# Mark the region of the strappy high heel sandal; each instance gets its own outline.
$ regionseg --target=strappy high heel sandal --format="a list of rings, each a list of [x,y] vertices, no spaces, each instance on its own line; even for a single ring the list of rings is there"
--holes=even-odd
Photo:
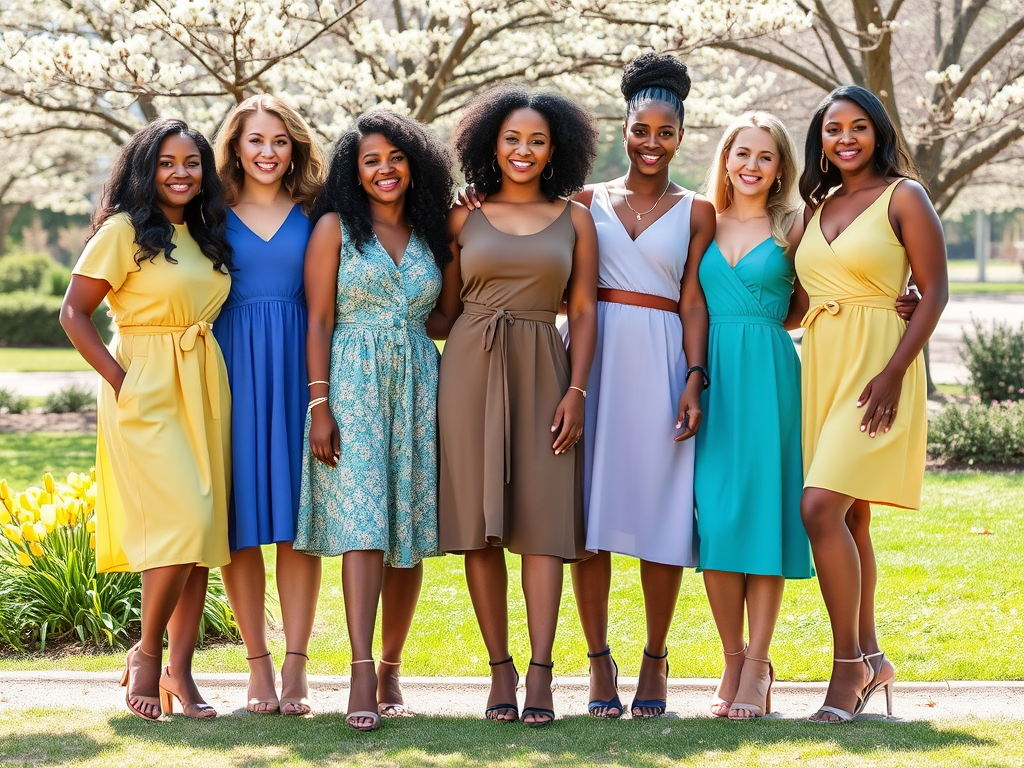
[[[534,728],[546,727],[554,721],[555,715],[553,709],[544,708],[543,707],[524,707],[522,714],[523,718],[531,714],[537,717],[546,717],[546,720],[523,721],[525,725]],[[532,661],[528,665],[551,670],[553,670],[553,663],[546,664]]]
[[[863,697],[862,702],[858,710],[854,715],[860,714],[865,709],[869,699],[879,688],[885,688],[886,698],[887,717],[892,717],[892,695],[895,682],[895,667],[889,662],[892,672],[885,677],[881,677],[884,665],[888,660],[883,652],[879,651],[875,653],[866,655],[865,659],[872,668],[873,678]],[[874,658],[879,658],[877,669],[869,660]]]
[[[249,695],[246,706],[247,711],[256,714],[277,714],[280,709],[280,703],[275,691],[274,699],[260,699]],[[268,652],[264,654],[246,658],[247,662],[256,661],[264,658],[271,657],[271,653]],[[272,680],[276,677],[273,673],[273,662],[271,658]],[[251,681],[251,672],[250,674],[250,683]]]
[[[717,695],[721,688],[721,679],[715,696],[712,699],[710,707],[711,714],[716,717],[725,718],[729,716],[729,711],[732,707],[732,702],[724,699]],[[742,650],[735,652],[725,652],[723,648],[723,655],[727,657],[737,656],[745,653],[747,649],[747,644],[745,644]]]
[[[125,666],[120,681],[120,686],[126,687],[125,700],[126,705],[131,712],[142,719],[150,721],[157,721],[161,719],[163,712],[160,706],[160,696],[131,695],[131,685],[134,663],[135,656],[139,653],[150,658],[162,659],[162,656],[155,656],[144,651],[140,642],[127,652]],[[132,705],[131,701],[133,697],[143,704],[152,706],[157,710],[155,714],[148,714]]]
[[[631,714],[634,719],[648,719],[659,717],[665,713],[667,707],[667,703],[665,699],[646,699],[642,700],[634,698],[630,708]],[[668,652],[667,646],[665,653],[660,656],[651,655],[645,647],[643,654],[646,658],[657,660],[666,659],[666,669],[665,677],[667,682],[669,675],[669,664],[667,660]],[[656,711],[651,714],[637,713],[641,709],[651,709]]]
[[[165,714],[173,714],[173,702],[177,701],[185,717],[192,719],[212,719],[217,717],[217,711],[213,706],[203,701],[183,703],[179,690],[175,690],[176,686],[170,674],[170,667],[165,665],[160,680],[159,687],[160,703]]]
[[[485,719],[497,722],[513,722],[519,719],[519,711],[517,703],[501,703],[486,707],[484,715]],[[500,666],[506,664],[512,664],[512,668],[516,679],[516,687],[518,687],[520,676],[514,665],[513,657],[511,656],[503,660],[495,662],[488,661],[490,667]],[[511,711],[514,717],[508,718],[499,718],[491,715],[502,711]]]
[[[616,719],[622,716],[624,709],[617,691],[618,668],[613,658],[610,658],[615,671],[613,685],[615,689],[615,694],[613,698],[609,700],[591,700],[588,704],[588,712],[593,716],[606,719]],[[605,650],[595,653],[587,652],[587,657],[590,659],[598,658],[611,655],[610,647],[606,646]],[[619,710],[614,714],[596,714],[595,711],[600,709],[614,709]]]
[[[411,717],[413,712],[406,706],[404,702],[383,702],[378,704],[378,713],[384,718]],[[381,659],[379,664],[389,666],[398,667],[401,665],[401,661],[394,662]]]
[[[308,695],[308,685],[306,685],[307,693],[297,697],[284,695],[285,684],[282,674],[282,695],[280,701],[281,713],[285,715],[302,716],[309,715],[312,710]],[[308,661],[308,657],[305,653],[290,651],[286,651],[285,656],[298,656]],[[303,668],[303,682],[305,682],[305,672]],[[287,710],[288,706],[292,709]]]
[[[346,718],[346,724],[355,730],[363,732],[375,731],[380,727],[381,721],[380,715],[376,711],[361,710],[347,713]],[[363,718],[372,720],[369,726],[356,725],[354,721]],[[373,664],[375,660],[371,659],[355,660],[351,662],[352,667],[356,664],[365,663]]]
[[[850,722],[864,708],[865,694],[870,686],[874,675],[873,669],[864,655],[853,659],[844,659],[834,658],[833,662],[846,663],[863,663],[867,668],[869,674],[867,681],[858,693],[854,708],[852,712],[829,705],[822,705],[815,714],[828,713],[835,715],[839,720],[814,719],[812,714],[811,722],[831,724]]]
[[[735,702],[731,706],[728,718],[734,721],[755,719],[771,713],[771,688],[775,681],[775,674],[773,666],[769,659],[757,659],[746,655]],[[747,665],[749,661],[768,664],[768,677],[758,675],[754,684],[745,686],[747,679]],[[748,717],[732,714],[741,711],[747,711],[753,714]],[[745,702],[749,701],[760,701],[761,705]]]

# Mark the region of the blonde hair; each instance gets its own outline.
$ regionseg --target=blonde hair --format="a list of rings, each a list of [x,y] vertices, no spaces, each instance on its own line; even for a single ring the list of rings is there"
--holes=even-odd
[[[292,141],[292,161],[295,167],[282,178],[282,185],[294,202],[300,204],[308,215],[325,177],[325,163],[323,153],[305,120],[293,108],[277,97],[267,94],[259,94],[245,99],[229,113],[216,137],[215,150],[217,170],[223,185],[226,205],[231,206],[236,205],[244,180],[245,173],[240,166],[236,146],[249,116],[261,111],[276,116],[284,123]]]
[[[798,181],[795,147],[788,131],[780,119],[771,113],[760,111],[744,113],[726,129],[716,151],[715,161],[709,169],[706,184],[706,193],[719,215],[732,205],[734,191],[726,170],[726,159],[738,134],[746,128],[757,128],[767,131],[777,146],[781,187],[773,181],[767,201],[767,211],[773,240],[783,248],[789,248],[788,233],[798,209],[794,192]]]

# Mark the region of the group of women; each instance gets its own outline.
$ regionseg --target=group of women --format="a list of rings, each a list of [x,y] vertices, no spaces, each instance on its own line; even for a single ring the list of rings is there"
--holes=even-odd
[[[607,635],[612,552],[639,558],[648,634],[631,716],[652,718],[666,711],[669,631],[684,566],[702,570],[726,664],[710,713],[744,720],[770,712],[770,646],[786,579],[812,577],[812,554],[833,628],[835,660],[826,700],[812,720],[852,720],[879,688],[891,696],[895,670],[879,649],[873,621],[875,570],[869,527],[871,502],[913,508],[919,504],[926,429],[921,351],[947,298],[940,224],[879,101],[863,88],[839,88],[824,99],[810,124],[802,176],[786,128],[769,113],[746,114],[726,131],[715,155],[705,198],[670,181],[669,164],[681,145],[689,80],[685,65],[671,56],[646,53],[623,70],[625,177],[585,186],[597,146],[594,119],[571,99],[508,85],[478,95],[464,107],[453,141],[468,188],[463,205],[451,206],[453,158],[443,141],[412,119],[385,111],[368,112],[336,143],[326,163],[302,116],[272,95],[254,96],[237,106],[211,144],[180,120],[158,120],[134,136],[116,161],[61,311],[67,335],[102,376],[98,425],[98,553],[101,569],[142,571],[142,638],[128,653],[122,682],[130,711],[157,720],[178,702],[187,717],[215,717],[191,678],[191,663],[210,567],[220,567],[250,662],[249,711],[302,715],[312,711],[304,674],[324,556],[343,555],[342,581],[353,662],[347,724],[374,731],[383,717],[407,715],[398,672],[422,582],[422,559],[444,553],[464,554],[467,583],[492,668],[485,718],[542,726],[553,722],[552,651],[567,561],[591,660],[591,715],[614,718],[625,714]],[[506,549],[520,555],[530,646],[524,709],[517,706],[518,671],[509,652]],[[274,544],[286,647],[279,695],[266,635],[263,545]],[[108,351],[90,319],[105,297],[119,332]],[[375,664],[371,651],[378,603],[382,606],[382,656]],[[787,329],[804,326],[802,375]],[[901,301],[911,269],[922,299]]]

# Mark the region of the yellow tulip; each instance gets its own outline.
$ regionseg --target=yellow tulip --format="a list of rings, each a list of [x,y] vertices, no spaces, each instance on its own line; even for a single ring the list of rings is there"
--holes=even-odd
[[[32,523],[28,522],[22,522],[20,530],[21,535],[27,542],[37,541],[38,537]]]
[[[48,472],[44,474],[44,485],[45,489],[48,493],[52,495],[55,490],[55,483],[53,478],[51,474]]]
[[[20,543],[22,540],[21,530],[18,526],[10,524],[5,524],[3,527],[3,533],[7,538],[16,543]]]
[[[41,557],[44,555],[44,551],[38,543],[32,542],[29,546],[31,554],[36,557]]]
[[[96,524],[95,517],[91,517],[88,521],[86,525],[86,530],[91,533],[96,530]]]
[[[95,482],[96,480],[96,470],[93,466],[90,470],[89,477],[91,482]]]
[[[90,534],[90,545],[89,543],[90,548],[94,550],[96,547],[96,537],[95,533],[91,533],[93,534]]]
[[[4,525],[9,524],[13,521],[13,519],[8,511],[5,506],[0,506],[0,525]]]
[[[28,553],[23,551],[19,550],[17,554],[17,560],[22,566],[29,567],[32,565],[32,560]]]
[[[14,500],[10,495],[2,499],[2,507],[8,511],[8,512],[13,514],[16,506]]]
[[[42,522],[48,532],[53,530],[57,524],[56,506],[53,504],[45,504],[40,507],[40,522]]]
[[[33,528],[37,536],[37,540],[41,541],[45,539],[47,533],[47,529],[44,523],[40,520],[33,523]]]
[[[7,499],[10,495],[10,491],[9,486],[6,479],[0,479],[0,499]]]

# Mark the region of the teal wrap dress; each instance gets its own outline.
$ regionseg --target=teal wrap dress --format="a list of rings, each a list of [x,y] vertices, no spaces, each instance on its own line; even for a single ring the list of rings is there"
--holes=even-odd
[[[698,273],[709,310],[708,367],[712,385],[701,395],[704,420],[696,437],[695,494],[699,548],[699,569],[794,578],[812,578],[811,549],[799,515],[803,484],[801,445],[800,363],[792,341],[782,325],[789,308],[795,275],[793,263],[778,244],[768,237],[731,267],[714,241],[703,256]]]

